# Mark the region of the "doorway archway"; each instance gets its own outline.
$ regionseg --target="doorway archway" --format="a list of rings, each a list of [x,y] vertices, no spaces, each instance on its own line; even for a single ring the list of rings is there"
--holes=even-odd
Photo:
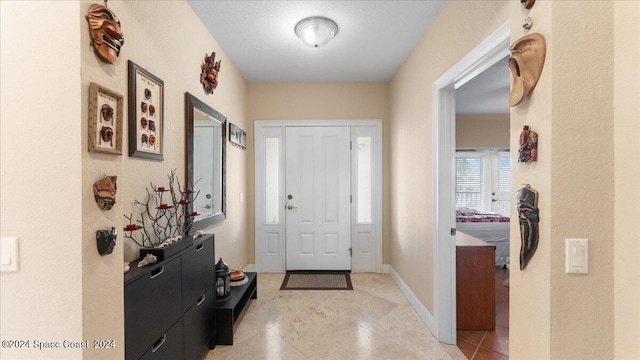
[[[455,90],[484,71],[509,54],[510,30],[510,23],[506,22],[475,48],[434,82],[433,89],[434,112],[433,116],[434,156],[434,187],[433,236],[435,247],[433,252],[436,276],[434,316],[435,328],[439,341],[449,344],[456,344],[456,278],[455,213],[453,207],[455,196],[453,188],[455,147]]]

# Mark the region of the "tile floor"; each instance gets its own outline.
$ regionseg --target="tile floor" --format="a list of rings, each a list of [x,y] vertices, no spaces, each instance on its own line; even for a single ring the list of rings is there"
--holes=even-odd
[[[509,288],[502,283],[509,277],[509,269],[496,268],[496,278],[495,282],[496,300],[496,327],[495,331],[458,331],[457,335],[458,339],[457,344],[460,349],[468,359],[477,360],[493,359],[500,360],[508,359],[509,349]]]
[[[466,358],[458,347],[439,343],[428,330],[389,275],[373,274],[352,274],[353,291],[341,291],[279,290],[284,274],[262,274],[258,274],[258,299],[252,301],[236,324],[233,347],[220,345],[208,353],[207,360],[220,359],[275,359],[279,360],[336,359],[447,359],[462,360]]]

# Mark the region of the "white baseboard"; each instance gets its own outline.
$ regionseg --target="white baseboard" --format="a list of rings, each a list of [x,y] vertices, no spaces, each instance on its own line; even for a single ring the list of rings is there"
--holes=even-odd
[[[248,264],[244,267],[244,271],[247,272],[256,272],[255,268],[256,270],[255,264]]]
[[[390,274],[390,264],[382,264],[382,266],[381,273],[384,274]]]
[[[423,322],[432,333],[437,337],[437,333],[434,321],[433,316],[422,303],[405,282],[395,270],[388,264],[389,268],[390,274],[392,278],[397,284],[407,299],[419,316]]]

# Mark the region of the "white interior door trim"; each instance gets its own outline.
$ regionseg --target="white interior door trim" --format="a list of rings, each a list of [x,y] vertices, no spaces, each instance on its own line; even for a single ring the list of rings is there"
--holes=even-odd
[[[434,179],[433,237],[434,241],[433,261],[435,265],[434,324],[433,330],[440,341],[449,344],[456,344],[456,254],[455,239],[451,234],[451,229],[455,227],[455,197],[453,184],[455,176],[455,90],[505,57],[509,55],[510,23],[507,21],[492,34],[434,82],[433,89],[433,107]]]
[[[375,198],[373,213],[375,233],[375,267],[370,271],[383,272],[382,255],[382,138],[382,120],[371,119],[354,120],[255,120],[254,125],[254,134],[255,156],[254,160],[255,180],[255,203],[254,207],[255,219],[255,266],[257,272],[285,272],[284,235],[285,224],[284,209],[284,202],[280,203],[279,224],[266,224],[265,220],[265,143],[267,138],[280,138],[279,152],[280,156],[280,181],[279,188],[280,194],[284,194],[284,129],[289,126],[348,126],[354,129],[365,127],[374,128],[373,132],[375,145],[373,151],[374,162],[372,172],[374,187],[373,193]],[[360,132],[352,131],[352,142]],[[356,228],[352,222],[352,230]]]

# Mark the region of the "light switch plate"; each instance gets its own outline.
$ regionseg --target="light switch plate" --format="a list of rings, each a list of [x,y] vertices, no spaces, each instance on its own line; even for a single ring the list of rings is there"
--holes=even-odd
[[[569,239],[565,239],[565,273],[573,273],[588,274],[588,239]]]
[[[0,272],[15,272],[19,269],[18,265],[19,261],[18,242],[18,238],[6,238],[2,237],[4,238],[0,238]]]

